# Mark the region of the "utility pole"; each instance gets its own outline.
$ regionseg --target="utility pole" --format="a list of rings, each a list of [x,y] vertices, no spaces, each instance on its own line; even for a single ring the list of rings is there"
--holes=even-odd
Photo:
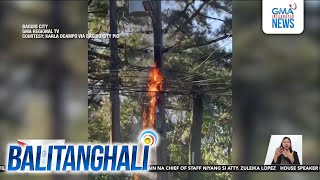
[[[164,95],[161,91],[158,95],[158,99],[156,119],[155,128],[159,134],[160,136],[160,144],[158,145],[157,152],[157,164],[160,165],[166,165],[167,163],[167,158],[166,131],[165,108],[164,99]],[[161,1],[159,0],[153,0],[153,19],[154,23],[153,27],[154,37],[154,61],[157,68],[159,68],[160,71],[163,77],[164,74],[163,71],[163,58],[162,60],[163,48],[162,24],[161,11]],[[157,173],[157,180],[167,180],[169,179],[168,175],[170,175],[166,172],[161,172]]]
[[[111,74],[111,89],[110,93],[111,109],[111,119],[112,125],[111,138],[111,142],[119,142],[120,140],[120,104],[119,91],[118,70],[118,63],[119,65],[118,58],[118,42],[116,38],[111,38],[109,44],[110,42],[111,60],[110,72]],[[116,0],[109,0],[109,14],[110,22],[109,20],[110,26],[110,34],[116,34],[118,33],[117,22],[117,9]]]
[[[194,84],[192,88],[191,95],[192,93],[193,98],[192,117],[192,121],[190,133],[189,154],[189,165],[201,165],[201,135],[203,120],[203,89],[200,85]],[[200,178],[200,174],[196,172],[190,172],[189,171],[187,180],[196,180]],[[198,79],[194,79],[195,81]]]

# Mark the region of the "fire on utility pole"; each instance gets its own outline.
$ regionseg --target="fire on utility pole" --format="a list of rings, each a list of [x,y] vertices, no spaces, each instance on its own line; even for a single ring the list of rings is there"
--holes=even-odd
[[[161,0],[128,0],[133,2],[128,4],[132,6],[129,9],[129,14],[136,16],[145,16],[149,14],[151,16],[153,23],[154,48],[154,60],[155,66],[160,72],[162,77],[164,76],[163,69],[163,57],[162,59],[163,51],[163,32],[162,28],[161,7]],[[160,144],[156,150],[157,158],[157,165],[167,165],[167,156],[166,133],[166,125],[165,114],[164,93],[163,95],[164,82],[162,82],[162,90],[157,94],[157,98],[155,123],[154,127],[157,131],[161,137]],[[169,174],[166,172],[158,172],[157,175],[157,180],[169,180]],[[144,8],[144,11],[149,13],[144,13],[142,7]]]
[[[160,143],[160,144],[157,149],[157,164],[160,165],[166,165],[167,163],[167,158],[166,131],[165,108],[164,100],[164,96],[163,92],[159,92],[158,95],[156,115],[155,129],[157,130],[161,138]],[[157,0],[152,0],[153,6],[153,18],[154,24],[153,28],[154,36],[154,61],[156,66],[160,71],[163,77],[163,57],[162,59],[163,51],[162,53],[163,47],[162,25],[161,10],[161,1]],[[169,179],[168,174],[169,173],[163,172],[159,172],[161,173],[157,173],[157,180],[167,180]],[[163,86],[164,88],[164,82],[162,82]]]

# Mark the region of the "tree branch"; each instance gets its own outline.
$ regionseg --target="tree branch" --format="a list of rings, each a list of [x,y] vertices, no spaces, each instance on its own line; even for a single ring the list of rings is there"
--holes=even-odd
[[[96,56],[97,57],[105,60],[109,60],[110,58],[111,57],[103,54],[102,54],[89,50],[88,53],[88,55]]]
[[[90,11],[87,13],[92,14],[101,13],[105,14],[109,13],[106,11]]]
[[[167,27],[165,29],[167,32],[171,26],[175,24],[175,22],[179,19],[185,14],[189,7],[189,6],[195,2],[195,0],[190,1],[192,2],[187,3],[184,9],[180,12],[178,17],[168,23]]]
[[[195,11],[191,17],[186,20],[184,24],[187,24],[192,21],[195,17],[199,15],[201,11],[207,4],[211,2],[211,0],[207,0],[202,4],[201,5],[196,11]]]
[[[203,4],[201,4],[199,8],[193,13],[191,17],[186,20],[185,23],[183,23],[180,27],[179,26],[177,30],[181,31],[182,32],[184,31],[180,28],[183,26],[190,23],[195,17],[199,15],[202,9],[212,1],[213,0],[205,0]]]
[[[145,53],[153,52],[152,51],[151,49],[147,49],[151,47],[152,46],[141,47],[143,48],[136,49],[133,47],[127,47],[129,46],[125,47],[129,50],[137,51],[141,51]],[[109,44],[108,44],[101,42],[95,41],[91,39],[88,40],[89,44],[90,44],[101,47],[109,48]],[[125,48],[123,44],[119,44],[118,48],[120,49],[124,49]]]
[[[225,35],[216,39],[211,40],[200,44],[189,46],[188,46],[182,49],[185,50],[198,47],[205,46],[210,44],[215,43],[219,41],[223,40],[227,38],[232,37],[232,34],[229,35]]]
[[[110,45],[102,42],[98,42],[91,39],[88,40],[89,44],[90,44],[102,47],[104,47],[108,48],[109,46]]]
[[[200,13],[199,16],[201,16],[211,19],[219,21],[225,22],[225,20],[213,17],[208,16],[202,13]]]
[[[226,12],[231,14],[232,13],[232,9],[231,11],[228,7],[222,5],[218,2],[217,1],[217,0],[214,1],[209,4],[216,8],[220,9]]]

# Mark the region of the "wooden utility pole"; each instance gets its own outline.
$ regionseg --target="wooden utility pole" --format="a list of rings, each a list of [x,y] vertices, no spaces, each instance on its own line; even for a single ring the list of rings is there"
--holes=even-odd
[[[158,99],[156,119],[155,128],[159,134],[160,136],[160,141],[157,150],[157,164],[160,165],[166,165],[167,163],[167,156],[166,133],[166,127],[165,112],[164,95],[161,91],[158,95]],[[163,49],[162,23],[161,12],[161,1],[159,0],[153,0],[153,18],[154,24],[153,28],[154,36],[154,61],[156,65],[157,69],[158,67],[161,73],[163,77],[164,74],[163,71],[163,57],[162,59]],[[160,172],[158,173],[157,174],[157,180],[168,180],[169,178],[168,173],[166,172]],[[164,83],[163,86],[164,88]]]
[[[111,109],[111,119],[112,125],[111,138],[111,142],[119,142],[120,140],[120,103],[119,90],[118,69],[119,60],[118,55],[118,40],[115,38],[111,38],[109,44],[110,42],[111,60],[110,72],[111,76],[111,89],[110,93]],[[117,9],[116,0],[109,0],[109,14],[110,22],[109,20],[110,26],[110,34],[116,34],[118,33],[117,22]]]
[[[195,85],[192,88],[193,102],[192,117],[192,121],[190,133],[189,154],[189,164],[192,165],[201,165],[201,135],[203,119],[202,120],[203,112],[203,97],[202,90],[201,86]],[[188,180],[195,180],[199,179],[199,177],[196,172],[189,172],[188,175]]]

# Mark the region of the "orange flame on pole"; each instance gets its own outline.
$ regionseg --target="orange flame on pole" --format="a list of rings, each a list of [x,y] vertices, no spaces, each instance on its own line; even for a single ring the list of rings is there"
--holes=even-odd
[[[156,107],[158,100],[157,94],[163,90],[163,77],[160,71],[155,65],[150,72],[149,75],[148,86],[147,88],[149,100],[149,105],[148,109],[144,109],[142,116],[142,127],[143,129],[148,128],[153,128],[155,123],[156,111]],[[134,180],[139,180],[140,175],[139,174],[135,174],[134,176]]]
[[[161,74],[160,70],[156,67],[155,67],[150,71],[149,78],[148,87],[147,89],[148,93],[148,97],[150,98],[149,102],[149,106],[148,113],[144,110],[143,115],[143,129],[146,128],[153,128],[155,123],[155,117],[156,107],[158,99],[157,94],[163,90],[163,77]]]

